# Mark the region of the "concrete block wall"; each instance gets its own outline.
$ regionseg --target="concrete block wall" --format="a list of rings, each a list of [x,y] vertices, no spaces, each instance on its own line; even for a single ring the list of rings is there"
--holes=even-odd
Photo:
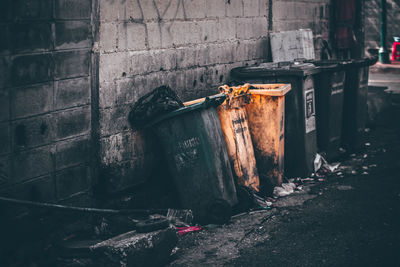
[[[311,29],[313,33],[315,53],[316,58],[320,58],[321,42],[321,38],[325,40],[329,41],[329,29],[331,0],[274,0],[272,3],[272,31],[286,31],[302,29]]]
[[[91,81],[90,77],[92,38],[91,22],[92,0],[1,0],[0,5],[0,155],[0,195],[38,201],[67,201],[87,197],[91,182],[90,167],[91,133]]]
[[[292,30],[303,28],[312,28],[315,36],[328,39],[328,30],[329,0],[304,0],[300,1],[274,0],[100,0],[100,18],[99,35],[100,63],[99,67],[100,159],[108,190],[112,192],[133,184],[142,182],[154,168],[154,163],[160,155],[156,154],[151,145],[154,140],[144,133],[132,131],[127,120],[128,113],[135,102],[142,96],[156,87],[166,84],[175,90],[183,100],[189,100],[205,96],[217,92],[217,87],[230,81],[229,72],[234,67],[254,64],[268,59],[268,31]]]
[[[365,0],[365,8],[364,6],[365,14],[365,46],[366,50],[371,49],[379,49],[380,45],[380,0]],[[400,36],[400,0],[387,0],[387,41],[388,49],[392,49],[393,39],[394,36]]]
[[[128,113],[133,104],[142,96],[156,87],[166,84],[175,90],[183,100],[193,99],[217,92],[218,85],[228,82],[230,69],[236,66],[255,63],[267,59],[268,13],[268,0],[174,0],[168,1],[136,0],[100,0],[100,63],[99,76],[100,82],[99,95],[100,117],[100,158],[108,180],[112,181],[107,186],[108,190],[114,191],[129,185],[142,182],[151,172],[158,155],[152,149],[153,140],[141,132],[132,132],[127,120]]]

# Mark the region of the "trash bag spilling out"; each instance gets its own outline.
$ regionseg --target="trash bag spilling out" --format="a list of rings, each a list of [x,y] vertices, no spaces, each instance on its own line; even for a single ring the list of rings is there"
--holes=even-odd
[[[176,93],[168,86],[164,85],[155,89],[149,93],[140,98],[133,107],[130,112],[128,118],[132,128],[137,129],[143,128],[147,124],[157,117],[166,113],[177,109],[184,106],[183,102],[180,99]]]

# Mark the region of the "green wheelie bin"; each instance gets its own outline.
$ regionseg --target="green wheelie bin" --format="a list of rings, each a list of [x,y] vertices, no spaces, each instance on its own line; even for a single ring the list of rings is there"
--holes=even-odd
[[[154,120],[146,126],[152,129],[160,141],[165,158],[176,187],[183,208],[192,209],[197,220],[202,223],[224,223],[230,218],[231,209],[237,202],[236,191],[228,155],[221,128],[216,107],[223,102],[226,96],[222,94],[211,98],[207,98],[203,101],[177,109]]]

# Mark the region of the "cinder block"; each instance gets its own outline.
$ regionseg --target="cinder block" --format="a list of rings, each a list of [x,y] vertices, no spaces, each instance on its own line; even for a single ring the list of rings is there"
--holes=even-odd
[[[99,107],[102,109],[113,106],[115,104],[116,100],[116,83],[117,82],[114,81],[110,82],[104,82],[100,83],[99,90]]]
[[[101,51],[106,52],[112,52],[116,51],[117,47],[117,25],[113,23],[101,23],[100,26],[100,42],[101,48],[100,46]]]
[[[206,4],[205,2],[206,8],[206,17],[216,17],[220,18],[225,16],[226,14],[226,10],[225,6],[226,0],[206,0]]]
[[[56,0],[55,3],[55,18],[58,19],[90,19],[91,13],[91,0]]]
[[[168,83],[167,76],[167,72],[155,72],[145,75],[140,75],[135,77],[135,83],[134,98],[136,102],[140,97],[141,97],[147,93],[160,86]]]
[[[162,36],[163,48],[164,46],[164,41],[165,37],[168,38],[168,34],[173,46],[175,45],[179,46],[181,45],[185,45],[201,43],[201,38],[202,30],[199,24],[195,22],[185,21],[183,22],[177,22],[170,24],[169,32],[168,29],[163,27],[164,32],[162,32]]]
[[[7,88],[4,88],[0,89],[0,121],[8,120],[10,119],[10,115],[9,111],[10,107],[9,103],[10,103],[9,89]]]
[[[126,6],[126,2],[135,2],[137,1],[128,0],[130,1],[122,0],[99,0],[100,16],[100,20],[103,21],[116,21],[128,19],[129,17],[127,13]]]
[[[184,7],[185,9],[186,19],[196,19],[205,18],[207,10],[206,11],[206,7],[205,0],[183,0]]]
[[[160,0],[157,0],[153,1],[140,1],[141,8],[143,12],[144,21],[145,20],[157,20],[161,19],[161,14],[163,11],[164,10],[159,10],[158,6],[164,4],[161,2],[165,2],[167,1]]]
[[[63,109],[83,105],[90,104],[90,83],[89,78],[85,77],[86,78],[81,78],[64,80],[56,81],[55,84],[55,88],[54,109]]]
[[[135,79],[133,78],[126,78],[128,79],[123,79],[116,81],[115,101],[116,106],[117,105],[122,105],[131,104],[136,101],[135,100],[135,90],[137,90],[137,86],[135,83]]]
[[[99,78],[101,83],[105,81],[111,82],[116,79],[126,76],[129,71],[128,65],[129,58],[129,54],[126,52],[117,52],[119,53],[105,54],[100,55],[100,63]]]
[[[197,58],[198,50],[203,46],[199,45],[196,45],[198,46],[189,47],[185,47],[179,48],[174,50],[176,54],[176,67],[179,69],[187,68],[193,66],[199,65],[201,63],[200,62]]]
[[[101,156],[101,162],[105,165],[109,166],[119,164],[128,160],[137,159],[141,159],[144,161],[138,160],[137,161],[132,163],[136,165],[142,165],[146,164],[146,160],[147,161],[153,157],[152,155],[150,143],[152,141],[146,138],[146,131],[137,131],[133,132],[132,131],[128,132],[120,133],[103,138],[102,137],[100,146]]]
[[[80,138],[57,143],[56,148],[55,165],[56,171],[60,170],[77,165],[89,162],[90,154],[91,141],[88,137]]]
[[[128,77],[129,77],[140,74],[145,74],[153,71],[156,67],[153,63],[153,59],[152,55],[150,51],[141,51],[137,52],[130,52],[129,55],[129,70]]]
[[[118,25],[118,50],[126,50],[133,51],[142,50],[146,49],[146,44],[147,40],[146,29],[144,24],[130,23],[123,23]]]
[[[88,134],[90,130],[90,122],[91,118],[90,109],[88,106],[80,108],[61,112],[56,115],[56,137],[59,139],[70,137],[77,135],[81,135]]]
[[[11,53],[11,49],[12,47],[11,43],[10,26],[9,24],[3,24],[1,25],[0,26],[0,37],[2,41],[0,43],[0,55],[6,55]]]
[[[9,196],[14,197],[20,199],[33,201],[44,202],[49,202],[55,200],[55,186],[54,179],[49,175],[45,175],[47,176],[40,177],[31,181],[30,181],[15,185],[14,187],[10,189],[11,192]]]
[[[70,168],[62,171],[56,174],[57,198],[59,199],[63,199],[77,193],[89,190],[89,178],[90,180],[89,172],[89,168],[86,166],[77,166],[79,167]]]
[[[147,29],[147,33],[148,45],[150,49],[158,49],[162,47],[162,42],[161,27],[162,27],[160,23],[157,23],[151,22],[146,24]]]
[[[0,154],[5,154],[10,152],[10,130],[9,123],[7,122],[3,123],[0,123]]]
[[[89,72],[90,56],[90,51],[86,50],[79,51],[73,51],[59,52],[55,53],[54,57],[55,61],[55,78],[60,79],[77,77],[88,76]]]
[[[165,83],[167,84],[174,90],[176,91],[179,97],[181,97],[182,96],[181,91],[185,86],[185,71],[183,70],[178,70],[176,71],[167,73],[166,78],[167,82]]]
[[[51,148],[48,146],[28,151],[17,153],[14,155],[12,163],[12,181],[15,183],[20,182],[37,177],[46,175],[52,172],[52,165]]]
[[[152,55],[153,61],[155,65],[154,69],[155,71],[164,70],[172,70],[176,68],[177,62],[177,54],[175,49],[168,49],[164,50],[156,50],[152,52]]]
[[[53,5],[53,1],[51,0],[39,0],[41,1],[33,0],[14,0],[14,6],[15,18],[18,19],[40,19],[42,20],[47,19],[51,19],[52,17]]]
[[[129,55],[130,60],[129,71],[130,69],[129,76],[141,74],[145,74],[158,71],[166,70],[170,70],[176,68],[177,55],[175,50],[166,49],[166,50],[143,51],[137,52],[130,52]]]
[[[3,22],[11,20],[14,18],[13,1],[14,0],[4,0],[0,1],[0,22]]]
[[[166,21],[164,20],[169,20],[184,19],[185,17],[185,12],[183,6],[183,0],[174,0],[168,1],[159,0],[155,1],[152,2],[155,2],[160,15],[160,19]],[[185,6],[186,8],[186,4],[185,2]]]
[[[44,115],[28,119],[20,120],[12,122],[12,146],[14,152],[23,149],[49,144],[52,142],[54,133],[54,121],[52,115]]]
[[[13,88],[11,92],[11,114],[12,118],[20,118],[30,116],[47,112],[52,110],[53,98],[53,83],[47,83],[33,86]]]
[[[287,19],[287,13],[285,9],[288,4],[286,2],[280,1],[273,1],[272,8],[273,19],[274,21],[278,20]],[[292,4],[293,6],[293,3],[289,3]]]
[[[102,138],[100,142],[100,147],[101,163],[107,166],[114,165],[121,163],[128,160],[132,159],[133,144],[132,135],[129,133],[117,133],[119,134],[112,135],[108,137]]]
[[[4,156],[0,156],[0,188],[4,187],[11,183],[12,179],[11,178],[11,157],[10,155],[6,155]]]
[[[230,17],[239,17],[243,16],[243,1],[241,0],[231,0],[227,2],[226,6],[227,12],[227,16]]]
[[[29,55],[17,56],[13,58],[12,65],[12,86],[18,86],[26,84],[45,82],[53,79],[53,62],[51,54],[40,54],[38,55]]]
[[[141,5],[140,1],[121,1],[122,3],[125,2],[124,12],[125,16],[126,21],[127,20],[139,22],[143,22],[144,20],[143,14],[141,10]]]
[[[106,136],[122,132],[122,131],[130,129],[129,128],[128,115],[131,109],[131,105],[125,105],[121,106],[118,106],[103,110],[100,111],[100,136]]]
[[[5,87],[10,86],[11,82],[11,62],[12,62],[10,57],[8,56],[3,56],[5,57],[0,57],[0,73],[3,75],[0,75],[0,88],[4,88]],[[1,118],[1,114],[0,116]]]
[[[224,19],[220,19],[217,24],[216,26],[218,30],[219,40],[222,41],[232,40],[236,39],[236,23],[235,19],[231,18],[228,18]]]
[[[55,22],[55,43],[56,49],[85,48],[91,46],[91,27],[89,21],[69,21],[65,22]],[[112,36],[108,37],[112,39]]]
[[[185,80],[184,83],[184,87],[178,88],[181,90],[181,94],[185,99],[185,94],[189,91],[193,91],[193,86],[195,78],[195,70],[193,69],[187,69],[185,70],[184,71],[184,76]]]
[[[202,43],[206,43],[215,42],[219,40],[219,32],[217,26],[217,20],[207,20],[205,21],[199,22],[200,25],[202,29],[202,35],[201,37]]]
[[[247,17],[258,17],[260,12],[259,1],[255,0],[243,0],[243,6],[244,16]]]
[[[50,49],[52,44],[52,37],[51,24],[44,22],[36,22],[34,23],[30,22],[28,23],[17,23],[12,25],[12,36],[13,50],[17,52],[26,51],[42,51]]]
[[[249,39],[253,37],[254,36],[253,31],[253,27],[252,22],[253,24],[253,19],[251,18],[239,18],[237,19],[236,20],[236,26],[237,32],[236,37],[240,39]]]
[[[160,23],[161,37],[161,47],[163,48],[167,48],[174,47],[175,49],[175,45],[173,42],[173,37],[171,32],[171,28],[173,24],[173,23],[170,22]],[[151,37],[153,38],[157,38],[156,35],[155,37]]]
[[[266,17],[257,17],[252,19],[252,30],[253,36],[251,37],[256,38],[267,37],[268,35],[268,21]]]
[[[269,4],[270,0],[259,0],[259,10],[260,14],[258,15],[263,16],[268,16],[269,10]]]
[[[255,58],[258,59],[266,59],[268,58],[268,54],[269,48],[268,50],[269,45],[269,42],[267,37],[263,38],[262,38],[256,41],[255,52],[256,50]]]

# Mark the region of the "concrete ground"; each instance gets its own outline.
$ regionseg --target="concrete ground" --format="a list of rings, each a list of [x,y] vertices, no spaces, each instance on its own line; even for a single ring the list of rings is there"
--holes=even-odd
[[[189,234],[180,238],[178,245],[179,249],[169,265],[174,266],[345,266],[399,266],[398,253],[400,244],[400,74],[380,72],[370,74],[370,83],[372,87],[369,97],[370,121],[365,136],[365,147],[357,153],[342,157],[340,171],[329,175],[322,181],[309,182],[304,185],[302,190],[278,200],[272,210],[252,212],[233,217],[231,224],[222,226],[209,225],[201,232]]]

